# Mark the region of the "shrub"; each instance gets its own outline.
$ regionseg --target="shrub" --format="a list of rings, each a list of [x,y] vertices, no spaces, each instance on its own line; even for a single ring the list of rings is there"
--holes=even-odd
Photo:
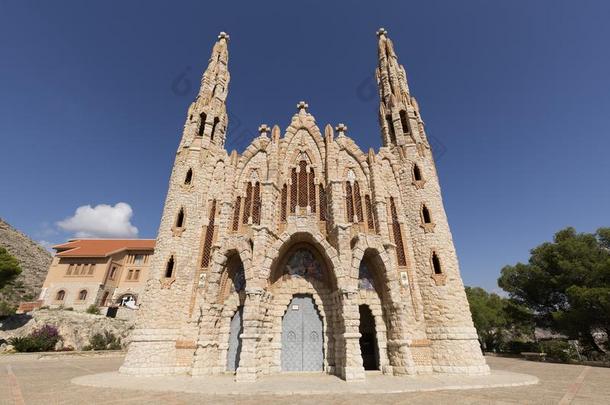
[[[116,337],[113,333],[108,331],[104,331],[104,333],[97,333],[91,336],[89,341],[89,345],[85,346],[82,350],[120,350],[122,347],[120,340],[120,338]]]
[[[96,305],[92,304],[86,309],[86,312],[90,314],[98,315],[100,314],[100,310],[99,309]]]
[[[50,351],[54,350],[55,346],[61,337],[56,327],[52,325],[44,325],[41,327],[33,330],[28,336],[22,337],[16,337],[9,340],[10,344],[13,345],[18,352],[31,352]]]
[[[540,346],[535,342],[511,341],[502,344],[500,349],[502,352],[514,354],[519,354],[523,352],[540,352]]]
[[[17,307],[8,303],[8,302],[2,300],[1,302],[0,300],[0,317],[10,316],[11,315],[15,314]]]
[[[546,353],[548,357],[554,359],[559,360],[563,362],[568,362],[577,358],[578,354],[575,348],[566,341],[556,340],[550,340],[541,343],[542,350]]]

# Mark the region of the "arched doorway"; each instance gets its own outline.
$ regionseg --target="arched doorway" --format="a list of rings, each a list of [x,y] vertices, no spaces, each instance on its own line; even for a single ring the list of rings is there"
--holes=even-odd
[[[389,334],[393,329],[386,316],[388,310],[384,307],[390,303],[386,274],[382,269],[379,257],[373,250],[367,250],[361,260],[358,271],[359,307],[359,329],[360,337],[359,342],[364,370],[382,370],[389,364],[387,349],[387,342]]]
[[[365,370],[379,370],[379,353],[377,339],[376,335],[375,320],[371,311],[368,305],[359,305],[360,322],[359,327],[359,331],[361,336],[359,340],[361,353],[363,362],[363,366]]]
[[[231,316],[229,325],[228,346],[226,356],[226,367],[227,371],[236,372],[239,366],[242,346],[243,320],[243,310],[245,286],[246,284],[244,266],[237,254],[234,254],[227,259],[225,268],[221,276],[218,294],[218,302],[224,305],[223,312],[227,310],[226,316]]]
[[[281,354],[282,364],[282,371],[323,371],[323,329],[322,320],[311,295],[295,295],[291,301],[282,321],[282,350]]]

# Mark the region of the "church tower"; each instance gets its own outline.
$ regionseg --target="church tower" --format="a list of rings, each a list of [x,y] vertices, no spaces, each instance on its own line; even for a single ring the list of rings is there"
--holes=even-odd
[[[221,217],[228,210],[221,203],[225,173],[224,161],[228,159],[224,146],[228,121],[225,103],[227,96],[230,77],[228,69],[228,47],[229,35],[221,31],[214,46],[206,69],[202,77],[199,93],[188,109],[185,125],[174,163],[159,229],[149,277],[144,295],[140,300],[141,307],[129,351],[121,372],[128,373],[137,373],[144,369],[149,374],[172,374],[190,371],[198,331],[197,324],[200,315],[194,307],[199,286],[202,282],[203,263],[209,263],[212,249],[212,241],[216,237]]]
[[[400,163],[400,184],[404,214],[412,246],[413,258],[422,299],[427,339],[430,343],[433,372],[486,372],[488,368],[481,353],[459,270],[458,260],[444,207],[432,149],[427,138],[417,102],[410,92],[404,67],[400,65],[393,44],[384,28],[377,30],[378,42],[378,65],[376,73],[380,97],[379,118],[383,145],[390,149]]]

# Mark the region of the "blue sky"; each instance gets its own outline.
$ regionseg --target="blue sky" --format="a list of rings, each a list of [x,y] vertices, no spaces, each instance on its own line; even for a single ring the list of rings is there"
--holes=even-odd
[[[229,146],[242,151],[262,123],[287,127],[298,100],[306,100],[320,127],[344,122],[363,150],[380,147],[373,76],[376,60],[376,29],[383,25],[389,32],[401,61],[406,67],[412,93],[417,96],[428,131],[437,147],[437,165],[443,188],[444,200],[466,284],[495,288],[500,267],[527,259],[529,250],[568,224],[583,232],[609,225],[610,123],[610,3],[601,1],[321,2],[154,2],[0,1],[0,181],[1,185],[0,216],[35,239],[55,243],[88,230],[79,228],[77,220],[85,218],[103,226],[99,211],[85,208],[102,204],[123,224],[122,233],[155,238],[175,152],[188,107],[219,30],[230,33]]]

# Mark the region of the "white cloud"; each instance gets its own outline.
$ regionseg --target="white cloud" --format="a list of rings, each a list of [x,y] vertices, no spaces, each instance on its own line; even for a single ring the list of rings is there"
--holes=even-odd
[[[53,255],[55,254],[55,250],[51,247],[57,244],[44,240],[39,240],[38,243],[40,245],[48,251]]]
[[[78,207],[74,215],[62,221],[57,222],[58,227],[69,232],[74,232],[74,235],[79,238],[93,238],[97,237],[110,238],[134,238],[138,236],[138,231],[137,227],[133,226],[130,221],[134,211],[128,203],[120,202],[113,206],[105,204],[100,204],[94,207],[87,205]]]

